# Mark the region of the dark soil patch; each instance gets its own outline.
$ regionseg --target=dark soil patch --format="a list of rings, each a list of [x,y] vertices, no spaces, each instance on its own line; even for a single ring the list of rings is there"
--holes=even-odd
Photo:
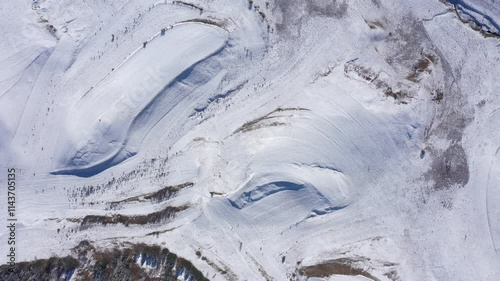
[[[311,277],[324,278],[333,275],[363,276],[370,279],[375,281],[379,281],[379,280],[366,271],[356,266],[355,263],[360,262],[357,260],[346,258],[337,259],[328,261],[318,264],[309,266],[305,266],[299,269],[299,274],[307,277]]]

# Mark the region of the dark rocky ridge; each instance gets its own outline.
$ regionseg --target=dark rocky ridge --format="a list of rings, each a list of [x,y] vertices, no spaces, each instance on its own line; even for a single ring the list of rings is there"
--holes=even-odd
[[[204,281],[208,280],[192,263],[185,259],[180,257],[164,248],[142,244],[133,244],[126,248],[106,250],[97,249],[87,241],[83,241],[73,249],[71,256],[60,257],[17,263],[12,273],[9,265],[0,265],[0,280],[7,281],[60,281],[64,280],[103,281],[126,281],[139,280],[172,281],[177,280]]]

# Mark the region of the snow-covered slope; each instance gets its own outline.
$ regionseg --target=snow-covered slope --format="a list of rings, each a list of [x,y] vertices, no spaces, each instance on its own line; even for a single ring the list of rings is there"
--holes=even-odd
[[[154,1],[8,1],[1,8],[3,39],[0,43],[0,166],[17,168],[17,254],[20,261],[66,255],[84,239],[105,250],[135,243],[162,245],[188,260],[211,280],[500,280],[500,125],[500,63],[499,4],[493,1],[383,0],[364,1],[320,0],[294,1],[276,0]],[[1,242],[6,240],[9,233],[0,227]],[[0,205],[2,219],[7,214],[6,205]],[[2,252],[0,263],[7,262]]]
[[[144,43],[144,49],[140,50],[127,60],[115,71],[103,80],[93,89],[83,95],[70,110],[71,114],[67,121],[66,133],[61,136],[59,149],[66,146],[70,149],[61,149],[60,173],[74,173],[78,175],[91,175],[134,154],[143,137],[155,124],[147,124],[148,117],[141,117],[145,114],[149,115],[147,106],[153,102],[158,94],[170,95],[168,103],[173,108],[184,95],[173,95],[169,85],[173,84],[175,79],[182,80],[196,64],[220,50],[225,45],[225,37],[222,30],[218,30],[208,25],[197,23],[186,23],[174,27],[168,31],[163,30],[161,36],[148,43]],[[164,114],[168,113],[168,108],[162,110]],[[184,91],[185,96],[190,91]]]

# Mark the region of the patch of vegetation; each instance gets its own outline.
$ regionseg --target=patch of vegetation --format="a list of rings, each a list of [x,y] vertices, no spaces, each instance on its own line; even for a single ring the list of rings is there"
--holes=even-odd
[[[144,199],[152,201],[154,203],[158,203],[167,200],[171,198],[175,195],[181,190],[185,188],[193,186],[194,184],[190,182],[187,182],[182,184],[174,186],[170,186],[163,188],[158,191],[144,196]]]
[[[196,281],[209,281],[206,277],[189,261],[171,252],[167,249],[156,245],[136,244],[130,244],[129,247],[118,249],[98,250],[87,241],[82,241],[72,252],[72,256],[62,257],[54,257],[47,259],[20,263],[16,264],[14,272],[10,272],[8,264],[0,266],[0,281],[66,281],[70,280],[97,281],[131,281],[140,280],[173,281],[178,279]]]
[[[12,269],[9,265],[0,265],[0,280],[11,281],[22,281],[57,280],[69,280],[76,270],[80,265],[79,261],[71,256],[58,258],[54,257],[47,259],[36,260],[31,262],[26,262],[16,263]]]
[[[354,62],[349,62],[344,65],[344,72],[347,77],[352,77],[353,72],[355,77],[358,77],[370,84],[374,85],[378,89],[382,90],[385,96],[392,97],[397,103],[404,104],[408,104],[407,99],[411,97],[410,93],[404,90],[396,90],[387,82],[380,78],[379,79],[379,74],[375,72],[369,68],[365,67]],[[398,86],[404,86],[404,85],[398,82]]]
[[[232,134],[236,134],[242,132],[247,132],[261,128],[265,127],[276,126],[286,125],[285,123],[281,122],[273,122],[265,124],[262,123],[263,121],[270,120],[270,119],[282,117],[283,116],[271,116],[274,114],[279,112],[292,111],[304,111],[309,109],[307,109],[298,107],[296,108],[278,108],[265,115],[261,117],[245,123]]]
[[[200,7],[191,3],[189,3],[182,1],[174,1],[171,3],[178,5],[180,5],[190,7],[194,9],[195,9],[199,10],[200,14],[203,13],[203,8]]]
[[[384,27],[384,25],[381,21],[377,20],[373,21],[369,21],[365,19],[365,23],[369,26],[370,29],[375,29],[379,28],[383,29]]]
[[[175,228],[170,228],[158,231],[154,231],[146,234],[146,236],[154,236],[158,237],[160,234],[172,231],[178,227],[173,227]]]
[[[155,192],[145,194],[124,199],[125,200],[115,201],[110,203],[110,209],[116,209],[123,204],[127,203],[138,202],[143,202],[147,200],[153,203],[159,203],[167,200],[173,197],[184,188],[190,187],[195,184],[191,182],[187,182],[185,183],[173,186],[166,186]]]
[[[181,21],[181,23],[198,23],[202,23],[210,25],[213,25],[222,28],[226,27],[225,26],[223,23],[215,21],[215,20],[204,18],[197,18],[188,20],[185,21]]]
[[[85,216],[81,223],[82,227],[99,224],[101,225],[114,224],[122,224],[126,226],[132,225],[136,225],[155,224],[168,220],[172,218],[178,213],[184,211],[190,207],[187,205],[175,207],[169,206],[160,211],[151,213],[146,215],[141,215],[129,216],[118,214],[109,216],[105,216],[91,215]]]

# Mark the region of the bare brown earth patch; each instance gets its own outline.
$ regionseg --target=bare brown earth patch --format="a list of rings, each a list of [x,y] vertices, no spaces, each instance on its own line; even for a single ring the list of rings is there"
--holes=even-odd
[[[428,73],[430,74],[432,72],[431,65],[436,63],[438,59],[438,57],[432,54],[428,53],[424,53],[420,59],[417,62],[413,68],[413,72],[409,75],[408,75],[406,79],[416,83],[420,81],[420,74],[423,73]]]
[[[348,258],[340,258],[338,259],[330,260],[319,264],[301,267],[299,270],[299,274],[303,276],[310,277],[314,277],[323,278],[335,275],[362,276],[370,279],[375,281],[379,281],[379,279],[373,276],[368,272],[356,266],[356,262],[357,263],[361,261],[359,260]]]

